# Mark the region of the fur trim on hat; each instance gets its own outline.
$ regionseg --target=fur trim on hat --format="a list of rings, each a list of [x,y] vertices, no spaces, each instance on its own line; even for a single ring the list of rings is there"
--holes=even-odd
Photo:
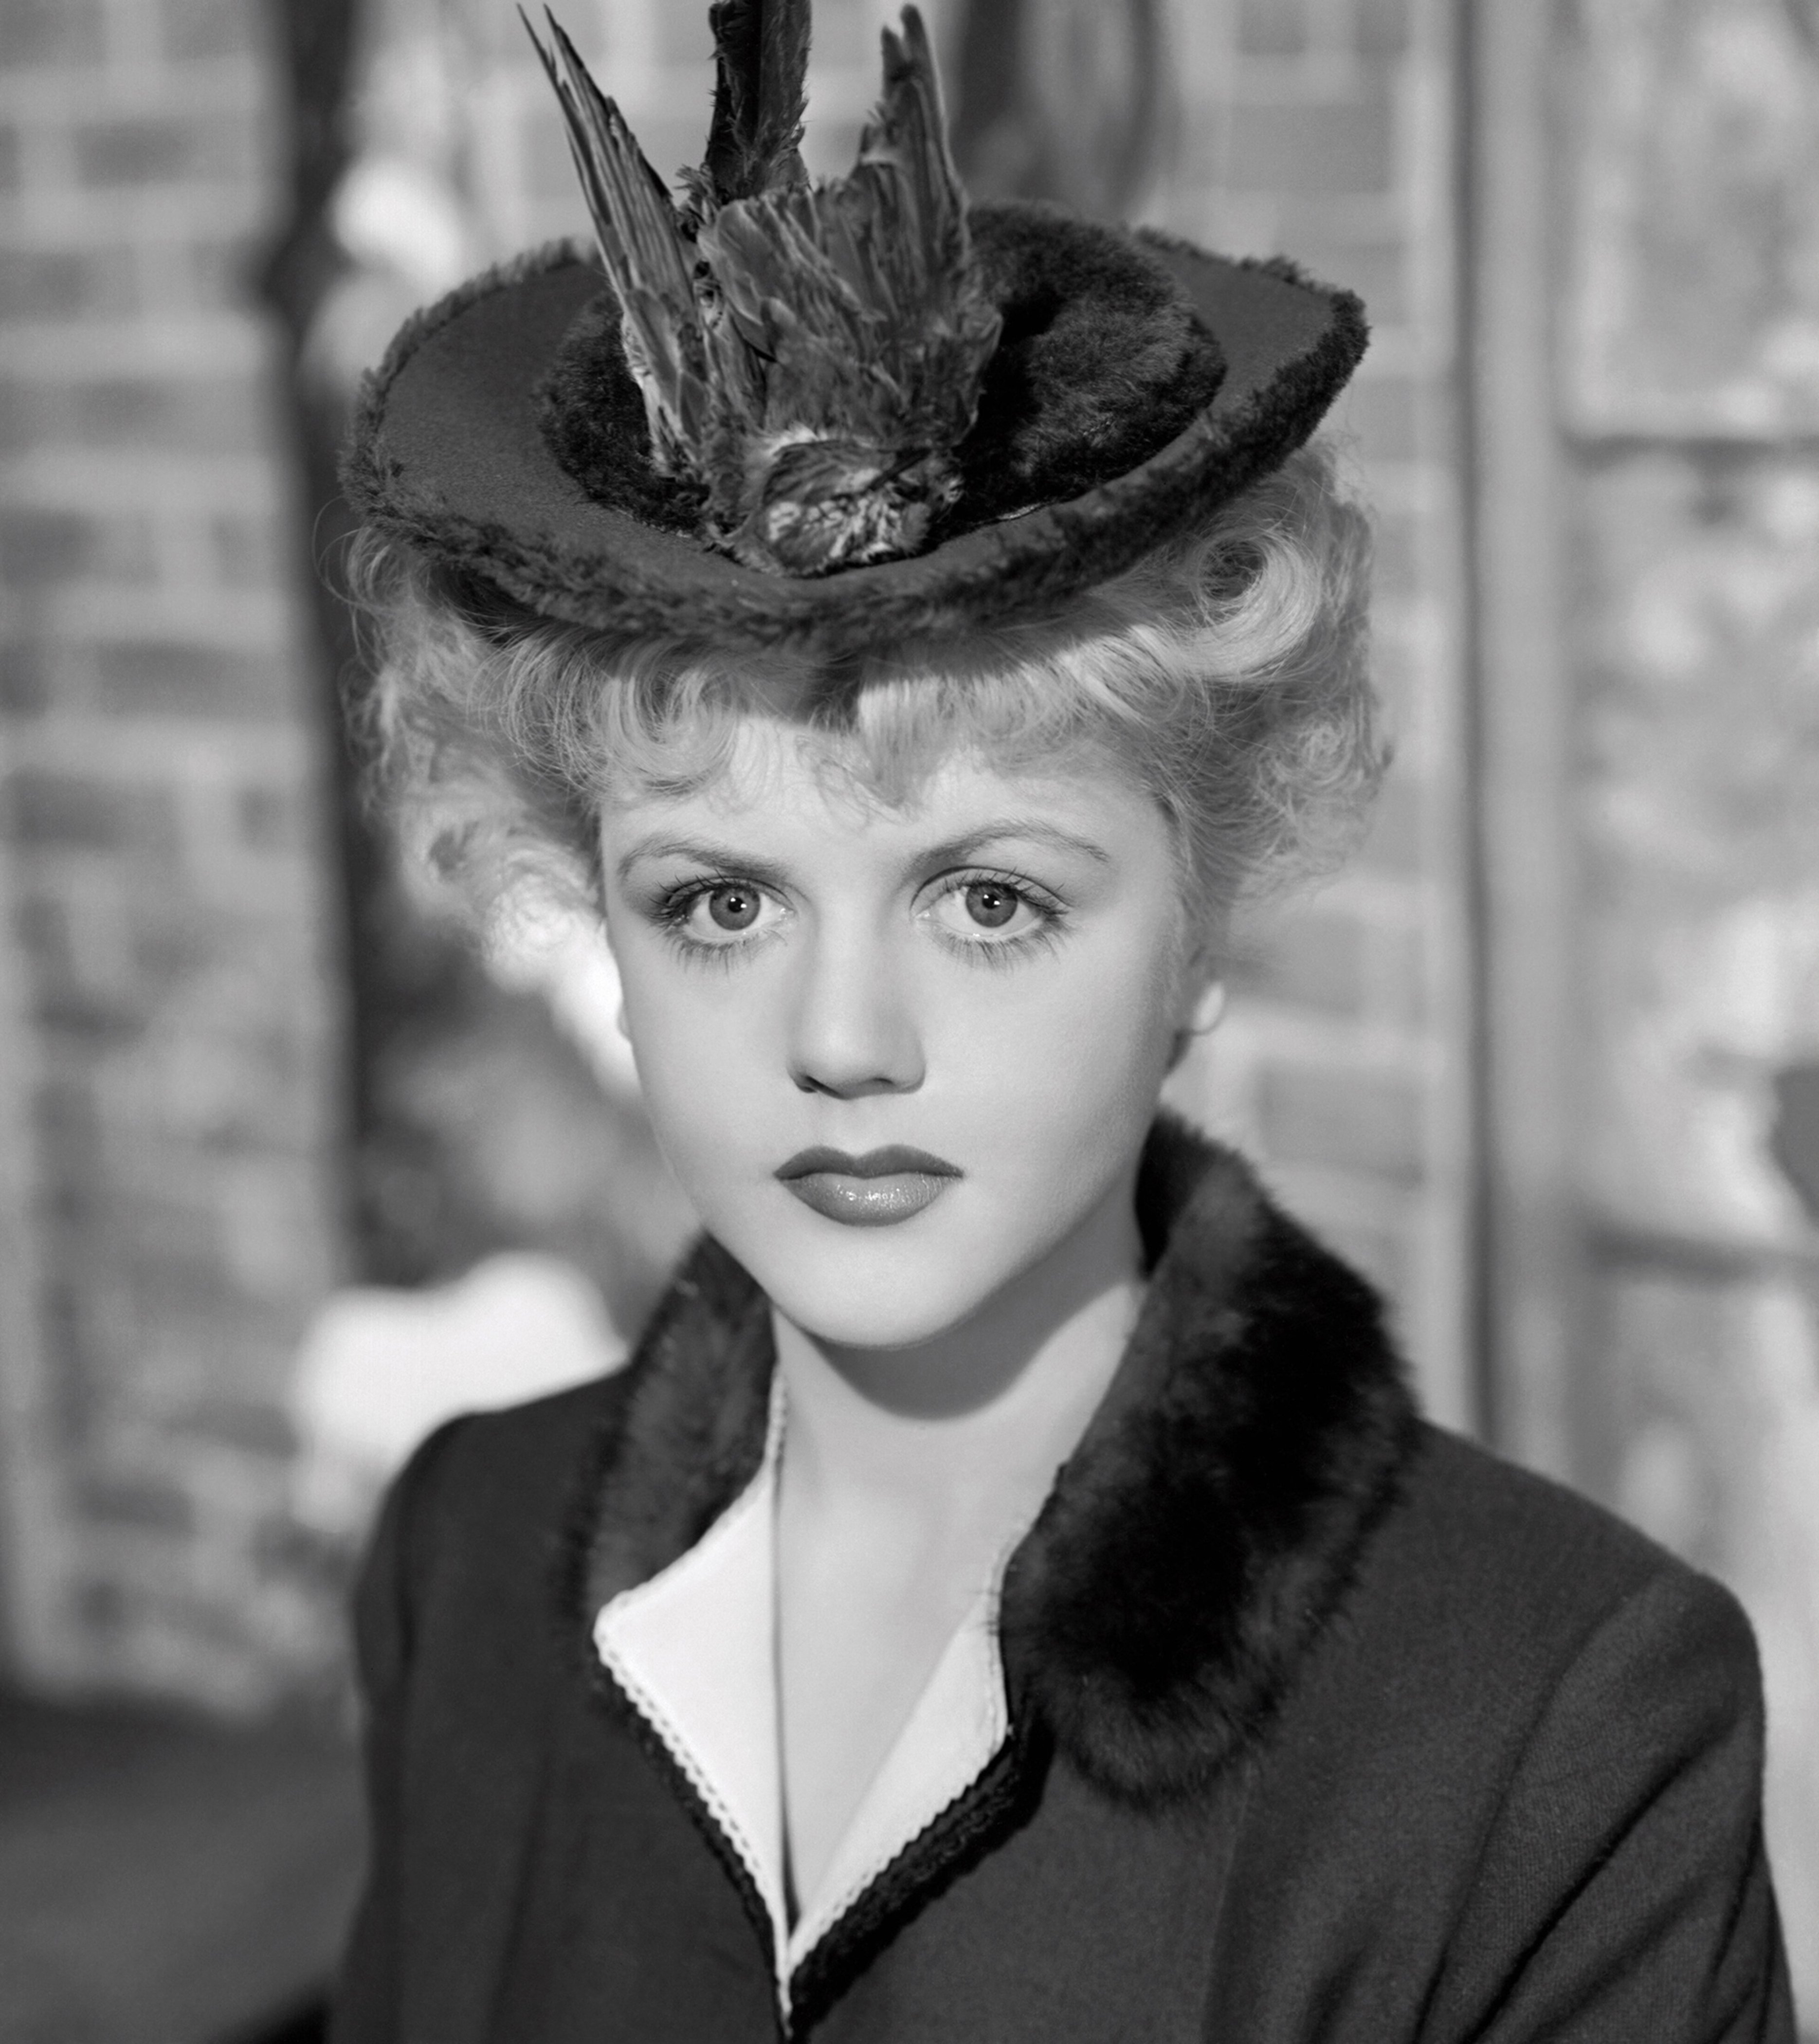
[[[1104,261],[1078,263],[1083,309],[1010,339],[993,406],[962,450],[980,506],[996,489],[1009,513],[942,536],[928,552],[812,578],[764,574],[716,554],[683,525],[685,506],[622,466],[627,451],[587,429],[585,378],[610,420],[630,412],[607,359],[557,366],[580,315],[599,322],[600,271],[559,244],[488,274],[409,324],[366,386],[343,469],[347,495],[363,520],[425,556],[489,584],[532,613],[627,639],[789,648],[812,659],[834,660],[1038,615],[1130,567],[1161,544],[1195,528],[1306,442],[1364,352],[1367,334],[1358,300],[1305,284],[1279,266],[1232,263],[1143,231],[1121,245],[1135,263],[1144,249],[1195,309],[1153,308],[1142,323],[1150,340],[1126,363],[1130,386],[1076,444],[1060,433],[1062,382],[1076,375],[1115,397],[1123,330],[1109,308],[1115,266],[1092,230],[1041,209],[1021,208],[999,252],[1013,310],[1027,276],[1020,235],[1049,239],[1065,263],[1084,234]],[[557,448],[545,430],[551,371],[571,379]],[[1227,364],[1208,402],[1190,403],[1214,381],[1211,332]],[[1090,476],[1101,478],[1073,495],[1045,496]],[[996,449],[1005,456],[1002,476],[984,479]]]

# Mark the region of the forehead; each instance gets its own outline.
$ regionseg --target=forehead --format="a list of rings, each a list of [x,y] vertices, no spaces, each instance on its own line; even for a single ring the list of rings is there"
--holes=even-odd
[[[657,818],[712,820],[839,840],[984,828],[994,821],[1038,819],[1060,813],[1108,828],[1149,832],[1164,827],[1161,810],[1131,768],[1106,746],[1085,739],[1027,762],[990,758],[974,743],[959,740],[885,772],[859,738],[804,729],[779,720],[752,716],[739,720],[719,761],[700,781],[681,790],[623,786],[603,807],[602,833],[609,843],[642,830]]]

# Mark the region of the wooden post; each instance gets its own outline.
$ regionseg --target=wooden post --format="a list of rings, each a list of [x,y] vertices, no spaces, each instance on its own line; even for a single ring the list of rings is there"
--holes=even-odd
[[[1469,483],[1475,590],[1472,743],[1479,826],[1476,843],[1483,1154],[1479,1220],[1483,1275],[1480,1310],[1491,1437],[1503,1451],[1562,1477],[1573,1473],[1571,1392],[1584,1290],[1574,1141],[1579,1020],[1572,958],[1576,874],[1569,786],[1571,681],[1562,623],[1560,446],[1554,396],[1552,318],[1558,189],[1552,78],[1555,6],[1475,0],[1467,12]]]

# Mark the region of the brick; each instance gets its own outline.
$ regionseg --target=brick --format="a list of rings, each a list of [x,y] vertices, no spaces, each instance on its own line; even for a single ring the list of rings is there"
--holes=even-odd
[[[252,52],[259,47],[262,26],[259,8],[247,5],[247,0],[162,0],[162,44],[167,55],[177,60],[221,57]]]
[[[40,646],[28,640],[0,643],[0,710],[18,717],[39,717],[49,707],[52,695],[50,666]]]
[[[35,1122],[45,1151],[66,1160],[72,1151],[79,1154],[85,1162],[100,1155],[102,1125],[91,1087],[66,1078],[51,1078],[39,1085],[34,1105]]]
[[[1390,106],[1380,94],[1359,100],[1312,105],[1237,105],[1230,113],[1230,180],[1236,190],[1298,194],[1360,194],[1388,190],[1393,175],[1393,133]]]
[[[70,386],[67,398],[73,428],[84,444],[98,447],[155,448],[199,455],[242,454],[263,451],[270,445],[267,394],[254,379],[244,376],[201,380],[149,375],[139,378],[108,378],[79,382]]]
[[[1368,57],[1395,58],[1403,56],[1411,41],[1410,0],[1351,0],[1354,20],[1355,46],[1360,55]]]
[[[177,818],[170,797],[158,790],[67,774],[29,771],[14,774],[8,790],[8,808],[14,836],[22,845],[44,849],[175,855],[178,842]]]
[[[195,1516],[193,1504],[186,1492],[174,1479],[160,1474],[90,1474],[80,1483],[76,1496],[79,1510],[105,1527],[144,1532],[186,1535],[194,1531]]]
[[[0,451],[13,453],[30,448],[43,440],[57,437],[62,409],[60,389],[55,384],[47,385],[35,378],[0,378]]]
[[[92,558],[94,533],[93,521],[76,513],[0,507],[0,578],[17,586],[69,578],[81,573]]]
[[[186,1433],[282,1463],[295,1454],[296,1437],[286,1416],[273,1404],[252,1398],[219,1394],[176,1416]]]
[[[245,652],[201,643],[147,640],[105,644],[96,647],[98,683],[102,705],[122,713],[238,717],[265,715],[286,705],[288,663],[275,652]]]
[[[152,997],[177,989],[201,977],[217,947],[211,939],[214,933],[197,928],[192,917],[181,917],[174,926],[148,929],[142,920],[133,937],[132,958],[136,982]]]
[[[308,842],[296,793],[286,787],[248,787],[239,791],[235,801],[235,821],[238,841],[248,850],[267,853],[294,851]]]
[[[0,509],[0,578],[17,592],[90,576],[126,581],[145,580],[153,573],[152,536],[144,521],[127,517],[106,517],[60,509],[13,507]]]
[[[59,319],[120,314],[134,309],[136,299],[130,254],[125,248],[113,248],[79,252],[63,249],[0,249],[0,319]]]
[[[1259,1113],[1264,1148],[1269,1157],[1284,1163],[1323,1166],[1410,1184],[1419,1181],[1425,1162],[1421,1096],[1413,1082],[1397,1076],[1372,1074],[1350,1066],[1265,1064],[1258,1077]]]
[[[1241,0],[1238,10],[1238,42],[1241,55],[1295,57],[1305,52],[1308,41],[1306,0]]]
[[[60,901],[23,892],[15,902],[12,927],[14,939],[28,958],[39,963],[62,966],[70,954],[67,915]]]
[[[6,0],[0,7],[0,68],[85,64],[98,61],[104,52],[105,34],[101,0]]]
[[[186,241],[180,252],[182,267],[173,289],[183,303],[198,309],[228,309],[244,317],[247,308],[258,302],[261,273],[270,250],[272,228],[263,213],[241,232],[198,236]]]
[[[223,181],[252,177],[258,167],[251,124],[239,115],[209,117],[181,116],[109,119],[76,130],[74,138],[75,158],[79,181],[86,187],[143,186],[192,180]]]
[[[33,1020],[48,1033],[67,1039],[90,1055],[116,1052],[130,1046],[143,1035],[148,1018],[126,1003],[67,989],[42,990],[34,1008]]]
[[[83,1581],[76,1595],[80,1622],[84,1631],[98,1635],[103,1640],[120,1636],[129,1630],[132,1616],[125,1587],[100,1574]]]

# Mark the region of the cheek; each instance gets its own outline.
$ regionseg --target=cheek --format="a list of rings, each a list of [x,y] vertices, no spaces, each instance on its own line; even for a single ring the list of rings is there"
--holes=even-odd
[[[1029,1173],[1090,1168],[1093,1156],[1121,1151],[1138,1139],[1153,1114],[1176,1035],[1176,950],[1171,925],[1142,927],[1057,962],[1057,970],[1032,978],[1027,989],[1009,999],[986,987],[969,1026],[961,1026],[947,1049],[956,1087],[969,1097],[970,1109],[998,1132],[1007,1157],[1021,1156]]]
[[[678,970],[675,959],[641,932],[618,947],[623,1010],[647,1113],[665,1157],[687,1189],[696,1193],[700,1162],[725,1142],[729,1116],[740,1101],[750,1105],[752,1070],[761,1035],[748,998],[739,999],[737,1016],[727,1012],[743,990],[711,969]]]

